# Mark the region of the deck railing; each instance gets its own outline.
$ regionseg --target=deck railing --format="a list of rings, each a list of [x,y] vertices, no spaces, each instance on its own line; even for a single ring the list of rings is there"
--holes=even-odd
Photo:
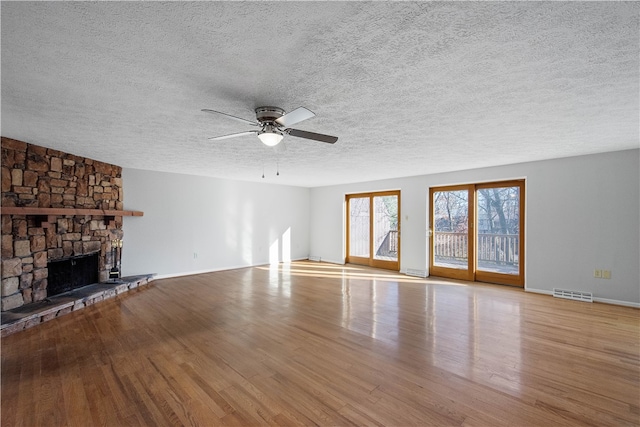
[[[519,255],[519,235],[513,235],[480,233],[478,237],[476,250],[478,262],[486,262],[505,265],[518,265]],[[434,232],[434,255],[439,259],[468,259],[468,233],[446,232]]]
[[[397,253],[398,234],[398,230],[390,230],[388,234],[388,249],[390,253]]]
[[[395,257],[397,256],[398,238],[398,230],[391,230],[386,233],[384,238],[376,250],[376,255],[380,256]]]

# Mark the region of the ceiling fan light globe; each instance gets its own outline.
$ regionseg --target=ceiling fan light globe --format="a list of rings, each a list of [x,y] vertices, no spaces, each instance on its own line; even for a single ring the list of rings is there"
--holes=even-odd
[[[271,147],[275,146],[280,143],[283,138],[283,135],[277,133],[269,132],[263,132],[258,134],[258,137],[264,145]]]

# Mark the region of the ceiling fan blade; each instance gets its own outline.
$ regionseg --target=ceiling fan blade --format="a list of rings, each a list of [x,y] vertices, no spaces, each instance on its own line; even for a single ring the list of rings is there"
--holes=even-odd
[[[309,110],[303,107],[300,107],[282,116],[274,121],[282,126],[288,127],[315,116],[315,114]]]
[[[333,144],[338,140],[338,137],[322,134],[311,132],[294,129],[288,129],[287,132],[289,135],[301,138],[304,138],[328,143]]]
[[[253,134],[257,134],[258,131],[247,131],[243,132],[214,137],[208,138],[210,140],[222,140],[237,137]]]
[[[209,109],[202,109],[201,111],[210,113],[222,115],[235,120],[248,124],[255,126],[258,126],[258,123],[255,121],[253,121],[238,117],[225,113]]]

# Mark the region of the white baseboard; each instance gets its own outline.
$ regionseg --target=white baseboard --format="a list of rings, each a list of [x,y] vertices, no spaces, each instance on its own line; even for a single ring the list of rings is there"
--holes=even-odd
[[[527,288],[525,285],[525,292],[529,292],[541,294],[550,295],[550,296],[553,295],[553,291],[551,290],[543,290],[539,289]]]
[[[593,298],[594,302],[598,302],[616,305],[618,305],[636,308],[640,308],[640,303],[631,302],[602,298],[595,297]]]
[[[428,270],[422,269],[402,268],[399,271],[399,273],[407,275],[413,277],[425,278],[429,277],[429,273]],[[406,272],[411,272],[414,274],[409,274]]]
[[[627,306],[627,307],[640,308],[640,303],[625,301],[595,297],[594,295],[593,300],[594,302],[605,303],[614,305]],[[535,293],[549,295],[553,295],[553,291],[548,290],[525,288],[525,291]]]
[[[155,276],[155,280],[171,278],[188,276],[216,272],[244,268],[255,267],[251,265],[242,265],[240,266],[232,266],[213,269],[201,270],[183,272],[177,273],[159,274]],[[258,264],[254,266],[262,265],[263,264]]]
[[[179,277],[202,274],[231,270],[269,265],[267,261],[266,263],[260,263],[249,265],[245,265],[229,266],[212,269],[183,272],[177,273],[159,274],[154,277],[154,280]],[[292,261],[300,261],[307,260],[307,257],[293,259]],[[280,262],[277,264],[281,264],[284,262]]]
[[[347,264],[343,261],[336,261],[316,256],[312,256],[312,257],[302,259],[302,260],[306,260],[312,262],[316,262],[334,264],[343,265]]]

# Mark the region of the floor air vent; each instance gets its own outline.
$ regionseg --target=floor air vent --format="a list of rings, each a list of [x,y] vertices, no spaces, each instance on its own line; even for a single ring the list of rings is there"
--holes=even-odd
[[[554,288],[553,292],[553,296],[555,297],[574,300],[579,301],[589,302],[593,302],[593,294],[590,292],[586,292],[566,290]]]
[[[405,274],[411,276],[419,277],[423,278],[427,277],[427,273],[425,270],[411,269],[407,269]]]

